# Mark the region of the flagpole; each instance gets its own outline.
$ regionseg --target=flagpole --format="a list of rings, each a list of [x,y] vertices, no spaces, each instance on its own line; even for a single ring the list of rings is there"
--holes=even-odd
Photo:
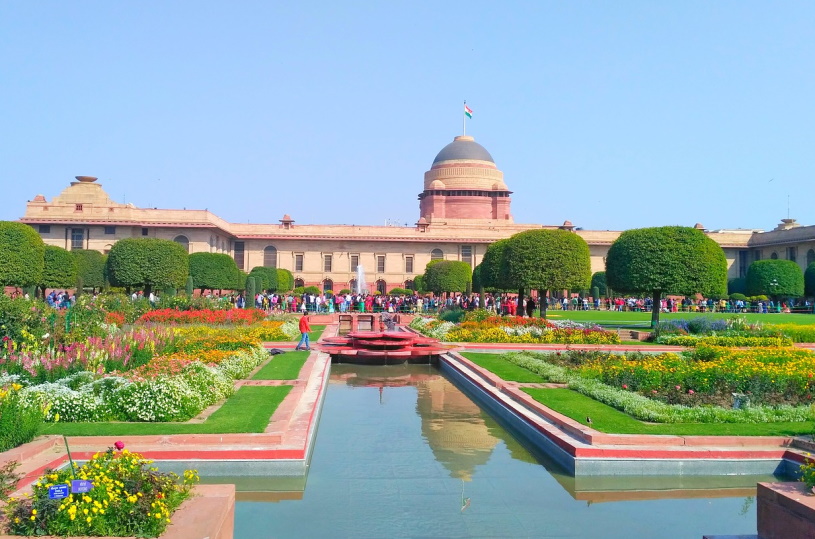
[[[466,136],[466,100],[464,100],[464,108],[462,112],[463,114],[463,136]]]

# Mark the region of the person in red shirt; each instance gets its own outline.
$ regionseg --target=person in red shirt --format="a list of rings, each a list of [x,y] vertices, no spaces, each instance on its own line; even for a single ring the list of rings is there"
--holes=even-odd
[[[303,345],[305,350],[310,350],[309,334],[311,330],[310,325],[310,320],[308,314],[304,314],[301,318],[299,322],[299,329],[301,333],[301,338],[295,350],[300,350]]]

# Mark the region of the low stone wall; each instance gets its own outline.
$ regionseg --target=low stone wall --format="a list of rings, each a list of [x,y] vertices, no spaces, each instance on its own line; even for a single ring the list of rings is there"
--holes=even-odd
[[[183,503],[177,511],[171,517],[172,522],[160,539],[232,539],[234,534],[235,486],[231,484],[221,485],[199,485],[195,487],[192,497]],[[0,539],[17,539],[21,536],[0,535]],[[45,539],[57,539],[53,536]]]
[[[760,539],[815,539],[815,495],[807,491],[806,486],[800,482],[788,482],[786,483],[759,483],[757,489],[757,529]]]

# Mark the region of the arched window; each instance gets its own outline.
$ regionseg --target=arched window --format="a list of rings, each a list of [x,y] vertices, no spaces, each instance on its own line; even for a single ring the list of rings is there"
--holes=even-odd
[[[189,240],[186,236],[182,235],[178,235],[172,240],[177,243],[178,243],[184,247],[187,252],[189,252]]]
[[[408,290],[414,290],[415,292],[415,285],[413,280],[406,280],[404,284],[404,288]]]
[[[277,268],[277,249],[273,246],[268,246],[264,248],[264,260],[263,265],[266,267],[270,267]]]
[[[431,260],[443,260],[444,256],[443,250],[439,249],[433,249],[431,252]]]
[[[770,258],[774,260],[778,259],[778,256],[777,252],[772,252]]]
[[[807,253],[807,259],[806,257],[807,265],[808,267],[811,263],[815,262],[815,250],[811,249],[809,249]]]
[[[323,282],[323,292],[332,291],[332,293],[334,289],[333,286],[333,280],[329,279],[325,279]]]
[[[381,279],[376,281],[376,289],[379,293],[384,295],[386,292],[387,285],[385,281]]]
[[[355,279],[351,279],[349,282],[349,289],[350,289],[352,293],[357,293],[357,280]]]
[[[294,280],[294,288],[304,287],[304,280],[299,278],[295,279]]]

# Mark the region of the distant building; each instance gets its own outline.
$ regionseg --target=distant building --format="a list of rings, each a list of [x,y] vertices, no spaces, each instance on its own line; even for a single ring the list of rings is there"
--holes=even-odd
[[[324,290],[354,289],[358,265],[364,267],[365,289],[386,292],[395,287],[411,288],[415,277],[422,274],[427,263],[433,259],[460,260],[476,266],[490,243],[529,229],[566,229],[582,236],[590,246],[592,271],[603,271],[605,253],[621,232],[582,230],[567,221],[560,226],[514,223],[511,213],[511,193],[490,153],[470,136],[458,136],[438,153],[424,177],[423,191],[419,194],[419,217],[414,227],[297,224],[288,214],[274,224],[230,223],[205,210],[152,209],[114,202],[94,177],[80,176],[50,202],[41,194],[29,201],[22,221],[36,228],[46,243],[69,249],[92,249],[107,253],[118,239],[134,237],[154,237],[172,240],[184,245],[188,252],[214,252],[230,254],[245,272],[256,266],[281,267],[292,271],[297,285],[315,285]],[[803,268],[815,260],[815,226],[801,226],[792,219],[784,219],[775,230],[718,230],[705,232],[723,247],[728,261],[729,277],[743,276],[752,261],[769,258],[781,258],[795,261]]]

